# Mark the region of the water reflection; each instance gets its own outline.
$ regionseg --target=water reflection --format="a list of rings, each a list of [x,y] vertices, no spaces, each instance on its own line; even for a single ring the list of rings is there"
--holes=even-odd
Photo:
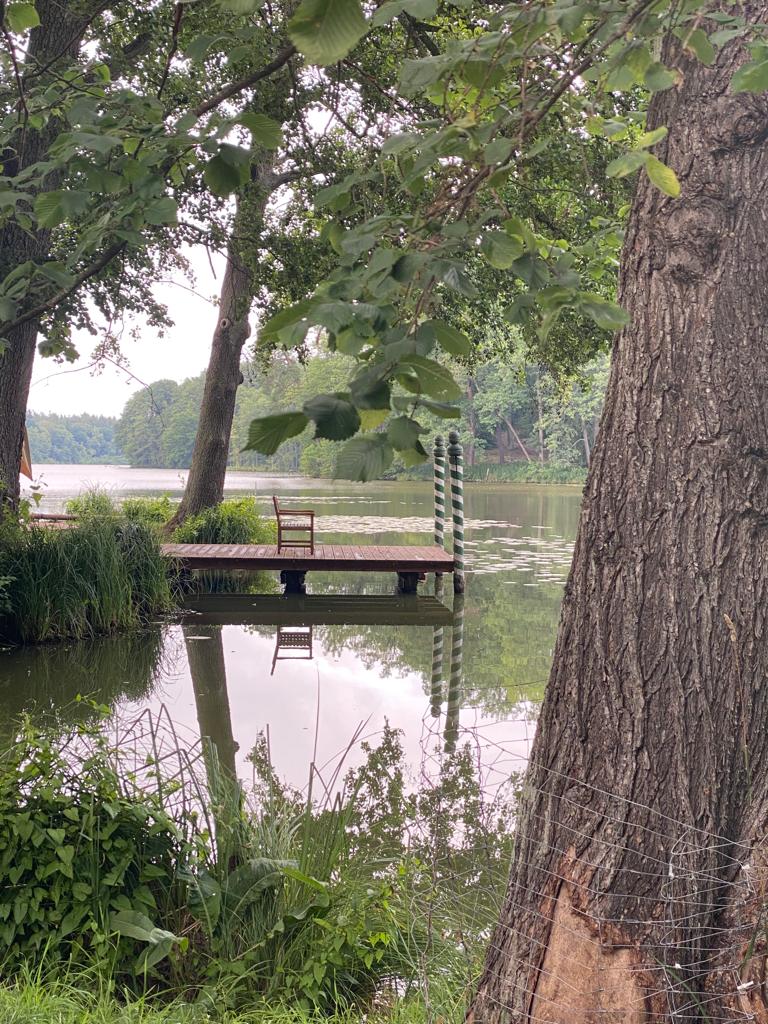
[[[386,721],[402,731],[406,759],[415,776],[432,775],[432,759],[472,742],[477,764],[492,780],[506,778],[525,759],[549,666],[561,595],[578,513],[578,493],[550,488],[470,487],[467,493],[469,578],[462,618],[463,634],[453,626],[453,609],[434,595],[392,597],[392,578],[310,573],[308,596],[292,599],[271,595],[218,595],[215,604],[197,605],[177,624],[157,625],[141,634],[82,644],[0,652],[0,729],[24,710],[64,720],[91,714],[86,705],[72,703],[82,693],[128,717],[166,707],[175,726],[192,739],[203,734],[216,744],[220,762],[244,778],[253,771],[246,754],[267,727],[277,769],[295,785],[305,784],[308,762],[329,763],[343,751],[362,721],[367,736],[380,734]],[[291,482],[280,489],[287,497],[319,506],[318,534],[327,543],[363,542],[362,532],[378,544],[423,543],[431,532],[431,487],[419,484],[375,484],[336,495],[330,483]],[[310,658],[283,658],[294,641],[293,653],[312,654]],[[460,667],[454,657],[459,639]]]

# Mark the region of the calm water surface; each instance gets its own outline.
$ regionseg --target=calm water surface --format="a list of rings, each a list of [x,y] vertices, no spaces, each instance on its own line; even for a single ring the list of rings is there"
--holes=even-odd
[[[443,670],[433,674],[433,648],[437,626],[380,624],[392,614],[394,576],[309,573],[308,593],[319,595],[358,595],[354,610],[373,620],[369,625],[329,624],[291,627],[251,623],[212,625],[198,621],[155,623],[142,633],[98,641],[0,652],[0,721],[9,722],[23,710],[69,720],[88,713],[74,698],[84,694],[114,709],[118,720],[127,722],[147,708],[165,713],[185,740],[210,734],[245,779],[250,775],[247,757],[260,732],[267,732],[277,771],[295,786],[305,783],[309,763],[333,764],[356,735],[375,739],[386,721],[400,730],[414,777],[424,773],[447,744],[472,742],[486,785],[493,788],[522,766],[528,749],[551,657],[563,585],[569,567],[580,502],[580,488],[468,484],[466,493],[468,582],[464,606],[462,666],[451,675],[452,625],[443,627]],[[428,483],[384,482],[366,485],[231,473],[227,479],[227,494],[254,493],[271,515],[271,493],[300,498],[301,506],[316,508],[318,536],[324,542],[422,544],[432,539],[432,494]],[[67,499],[88,486],[103,485],[117,497],[133,494],[181,496],[184,475],[174,471],[95,466],[47,466],[42,469],[45,511],[59,510]],[[449,577],[443,602],[452,606]],[[347,757],[352,764],[360,757],[356,747]],[[431,594],[433,577],[420,589]]]

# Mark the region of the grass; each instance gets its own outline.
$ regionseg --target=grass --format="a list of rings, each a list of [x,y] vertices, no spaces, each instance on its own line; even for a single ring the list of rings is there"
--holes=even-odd
[[[13,983],[0,987],[0,1020],[5,1024],[360,1024],[360,1011],[338,1011],[330,1016],[282,1003],[237,1011],[220,1010],[214,1007],[178,1001],[163,1006],[144,998],[118,997],[93,976],[84,974],[60,980],[24,972]],[[436,1018],[428,1012],[423,1000],[416,998],[397,1000],[366,1012],[365,1019],[370,1024],[428,1024]],[[454,1012],[449,1014],[444,1009],[438,1018],[445,1024],[460,1024],[463,1006],[456,1006]]]
[[[27,643],[67,639],[81,639],[137,627],[150,616],[168,610],[172,605],[171,588],[156,536],[145,527],[114,517],[87,516],[75,528],[59,530],[36,526],[22,526],[5,521],[0,539],[0,640]]]

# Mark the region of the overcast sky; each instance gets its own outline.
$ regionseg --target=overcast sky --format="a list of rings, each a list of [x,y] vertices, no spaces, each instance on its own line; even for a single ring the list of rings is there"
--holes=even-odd
[[[155,290],[156,297],[167,306],[174,326],[160,339],[155,329],[139,322],[141,337],[134,341],[130,336],[130,323],[124,329],[122,347],[129,362],[128,369],[138,380],[124,371],[108,365],[96,375],[88,368],[97,339],[84,332],[75,337],[81,357],[76,364],[58,364],[49,358],[36,357],[28,406],[31,411],[68,414],[85,412],[119,417],[127,400],[141,388],[140,380],[148,384],[164,377],[179,382],[206,369],[217,312],[209,297],[217,296],[222,269],[222,260],[214,261],[215,279],[206,257],[197,252],[192,259],[196,277],[195,294],[175,284],[158,284]]]

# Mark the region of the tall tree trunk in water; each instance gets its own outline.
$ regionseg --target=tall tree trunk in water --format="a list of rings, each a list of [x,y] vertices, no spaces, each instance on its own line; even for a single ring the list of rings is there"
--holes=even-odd
[[[616,339],[605,409],[594,450],[554,658],[519,811],[510,885],[469,1018],[477,1024],[620,1024],[689,1020],[768,1021],[764,911],[768,884],[768,546],[768,216],[768,94],[731,94],[728,82],[747,54],[738,41],[725,45],[712,68],[701,65],[668,39],[664,60],[681,68],[679,85],[653,97],[648,127],[670,126],[664,158],[682,178],[683,197],[672,201],[640,178],[624,249],[620,296],[633,321]],[[744,3],[738,12],[753,22],[768,20],[768,3]]]
[[[227,261],[221,289],[217,323],[215,327],[189,474],[182,501],[167,529],[171,531],[188,517],[222,501],[238,385],[242,382],[240,362],[244,344],[250,332],[248,320],[254,293],[254,275],[249,261],[256,248],[255,243],[243,244],[243,235],[257,238],[268,198],[277,183],[272,173],[272,162],[268,159],[257,168],[256,179],[246,196],[240,198],[227,250]]]
[[[0,507],[7,503],[15,507],[19,498],[19,477],[25,417],[40,320],[34,319],[8,331],[0,322],[0,336],[7,341],[7,347],[0,354]],[[57,75],[78,53],[84,32],[94,13],[105,4],[99,3],[63,4],[55,0],[38,0],[37,9],[42,24],[31,32],[25,67],[51,65],[49,75]],[[15,267],[29,261],[40,261],[49,253],[51,231],[45,228],[29,234],[12,221],[0,231],[0,281]],[[0,173],[12,177],[46,157],[44,153],[62,126],[52,118],[40,131],[29,127],[20,137],[19,151],[11,154],[0,154]],[[46,179],[46,190],[54,190],[60,186],[61,176],[55,172]]]

